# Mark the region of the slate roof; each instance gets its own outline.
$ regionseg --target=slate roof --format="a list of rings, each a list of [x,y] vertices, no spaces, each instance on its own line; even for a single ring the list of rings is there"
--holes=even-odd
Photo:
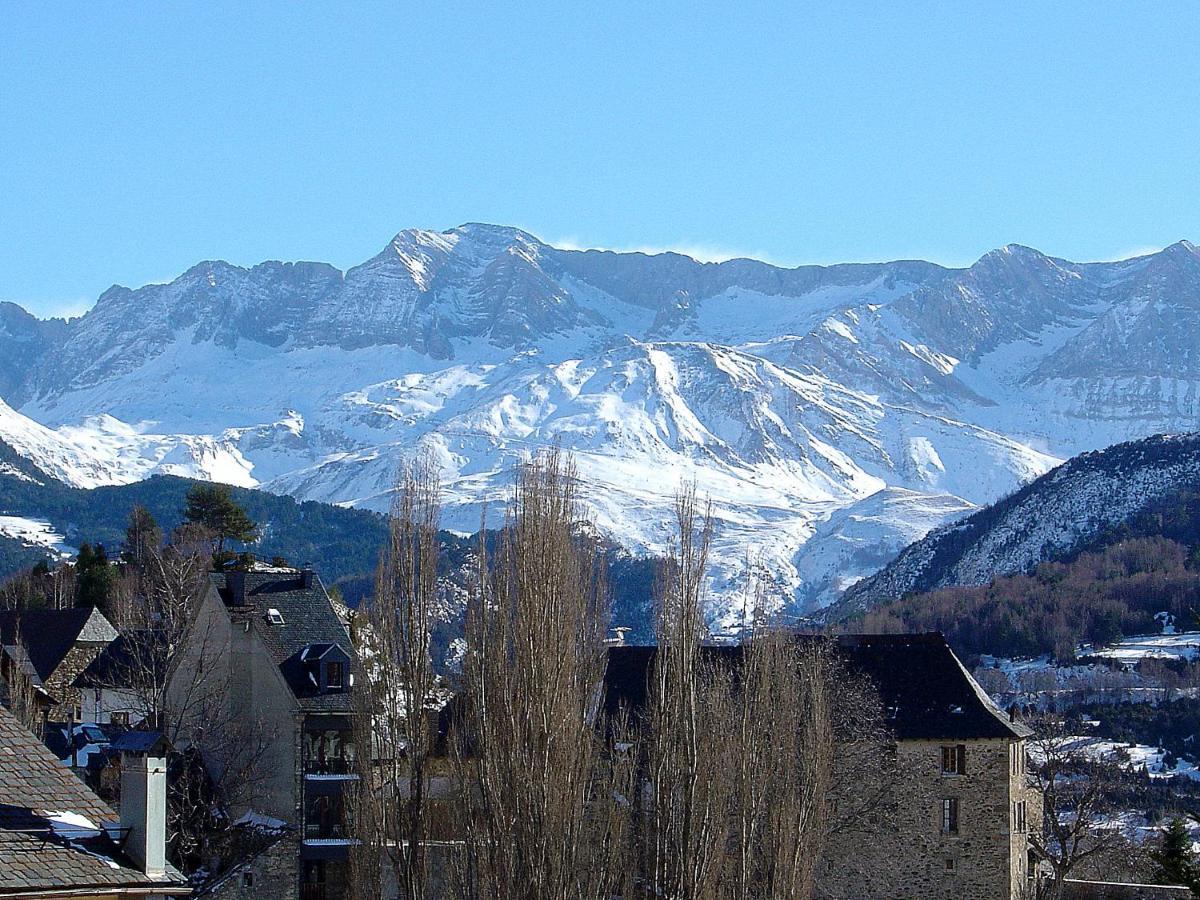
[[[130,678],[130,673],[139,670],[142,661],[150,661],[152,653],[156,658],[156,664],[162,668],[166,666],[166,651],[165,640],[154,640],[155,632],[147,630],[122,632],[100,652],[79,675],[74,682],[75,687],[108,687],[124,683],[123,679]]]
[[[149,892],[188,893],[182,875],[169,868],[167,882],[151,880],[123,855],[117,842],[120,833],[110,827],[119,817],[6,710],[0,706],[0,895],[46,890],[123,888],[130,891],[144,886]],[[91,830],[83,820],[97,827]]]
[[[77,643],[108,643],[117,637],[117,631],[96,608],[71,608],[58,610],[0,610],[0,644],[9,645],[24,643],[28,650],[30,662],[43,682],[50,677]]]
[[[897,740],[959,740],[1028,737],[1032,731],[1003,713],[969,675],[940,633],[889,635],[841,635],[834,638],[802,637],[798,640],[835,640],[837,652],[849,671],[869,677],[878,691],[888,724]],[[605,708],[613,713],[622,705],[635,711],[645,706],[647,680],[655,653],[654,647],[619,646],[610,648],[605,678]],[[725,657],[735,664],[742,651],[736,646],[705,647],[705,652]]]
[[[347,628],[337,615],[319,578],[314,575],[306,588],[300,572],[247,572],[242,574],[245,580],[244,598],[238,604],[230,588],[229,572],[210,575],[212,588],[217,591],[235,621],[250,623],[283,675],[302,708],[313,711],[348,714],[354,708],[349,692],[320,694],[308,677],[308,669],[301,657],[306,648],[316,645],[337,645],[349,660],[353,658]],[[272,624],[266,616],[270,609],[279,610],[284,624]]]

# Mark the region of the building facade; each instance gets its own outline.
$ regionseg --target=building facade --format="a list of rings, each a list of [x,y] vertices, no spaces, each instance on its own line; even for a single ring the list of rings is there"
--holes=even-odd
[[[345,799],[349,784],[355,780],[352,687],[352,648],[346,623],[340,619],[316,573],[305,571],[237,572],[214,574],[199,609],[187,651],[194,658],[180,666],[173,694],[195,689],[195,672],[203,670],[211,684],[203,689],[219,691],[226,720],[244,730],[247,744],[257,746],[255,797],[240,813],[252,813],[280,820],[295,830],[295,878],[275,878],[252,888],[258,897],[300,897],[304,900],[337,900],[344,892],[351,839],[345,820]]]
[[[889,733],[888,758],[879,760],[879,781],[838,779],[829,801],[831,817],[849,808],[861,810],[828,837],[816,874],[815,896],[832,900],[865,900],[869,898],[910,898],[914,900],[1014,900],[1030,896],[1029,832],[1042,824],[1040,796],[1028,785],[1025,742],[1031,731],[998,709],[964,668],[940,634],[909,635],[842,635],[832,640],[849,676],[866,676],[878,694]],[[606,706],[610,711],[643,709],[655,651],[652,647],[610,647],[606,684]],[[711,647],[707,651],[737,664],[738,647]]]

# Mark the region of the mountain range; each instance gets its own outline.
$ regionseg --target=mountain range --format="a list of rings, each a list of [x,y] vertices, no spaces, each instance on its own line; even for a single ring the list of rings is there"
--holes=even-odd
[[[0,304],[0,438],[45,474],[77,487],[130,483],[159,473],[205,478],[348,506],[386,509],[397,463],[417,452],[431,453],[443,471],[446,528],[477,531],[483,508],[501,508],[514,464],[549,443],[572,451],[585,481],[589,515],[603,533],[636,553],[659,553],[671,536],[671,499],[685,480],[712,499],[716,527],[713,622],[733,622],[760,585],[776,603],[801,613],[825,606],[927,532],[1012,492],[1076,454],[1147,435],[1200,429],[1200,250],[1186,242],[1120,262],[1073,263],[1012,244],[961,270],[919,261],[782,268],[748,259],[706,264],[682,255],[559,250],[516,228],[473,224],[442,232],[403,230],[376,256],[344,272],[325,263],[199,264],[168,284],[106,290],[86,315],[69,321],[36,319],[14,304]]]

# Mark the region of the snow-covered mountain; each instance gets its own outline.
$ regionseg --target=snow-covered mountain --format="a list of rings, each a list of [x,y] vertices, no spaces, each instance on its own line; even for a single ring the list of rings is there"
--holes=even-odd
[[[1125,262],[1076,264],[1010,245],[959,271],[914,261],[784,269],[753,260],[701,263],[682,255],[561,250],[513,227],[468,224],[443,233],[403,230],[375,257],[345,273],[322,263],[199,264],[169,284],[107,290],[88,314],[69,323],[42,322],[0,305],[0,436],[51,474],[78,485],[125,482],[159,471],[223,480],[343,504],[385,508],[398,461],[421,449],[437,455],[445,477],[448,526],[475,531],[483,502],[503,499],[514,462],[554,440],[576,454],[597,526],[635,551],[659,551],[669,534],[670,498],[685,479],[713,498],[717,526],[715,619],[735,618],[756,577],[767,577],[776,598],[803,610],[824,604],[930,528],[1013,490],[1072,455],[1136,436],[1200,428],[1200,253],[1187,242]]]
[[[1163,500],[1200,490],[1200,434],[1160,435],[1077,456],[1006,498],[957,522],[941,526],[908,547],[880,571],[852,586],[839,601],[821,613],[832,621],[840,621],[907,594],[926,592],[949,586],[989,584],[996,577],[1032,571],[1039,563],[1069,558],[1122,527]]]

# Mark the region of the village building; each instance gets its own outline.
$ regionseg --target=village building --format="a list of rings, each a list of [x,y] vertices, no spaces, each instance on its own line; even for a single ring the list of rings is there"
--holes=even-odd
[[[1030,895],[1029,831],[1041,825],[1042,809],[1039,795],[1027,784],[1025,742],[1032,732],[997,708],[962,665],[940,633],[900,635],[843,635],[835,639],[836,651],[849,673],[867,676],[877,691],[892,738],[895,757],[890,789],[873,810],[828,842],[817,875],[816,896],[823,898],[909,898],[913,900],[1014,900]],[[655,648],[618,646],[610,648],[606,679],[606,708],[611,714],[623,708],[635,711],[644,708]],[[710,647],[708,653],[728,657],[735,666],[739,647]],[[833,796],[830,803],[849,802],[856,798]]]
[[[262,739],[261,778],[253,808],[234,813],[270,817],[294,829],[289,861],[284,850],[276,849],[241,874],[246,883],[231,879],[223,884],[222,896],[243,889],[259,897],[300,897],[306,900],[336,900],[345,889],[351,838],[345,823],[345,794],[356,777],[354,766],[352,646],[346,622],[340,617],[315,572],[304,570],[213,573],[198,610],[191,634],[203,636],[188,641],[175,680],[185,682],[202,669],[222,690],[229,721],[254,724]],[[268,866],[273,875],[268,879],[253,866]],[[191,685],[173,682],[171,690],[183,690]]]
[[[166,861],[166,750],[160,737],[146,733],[115,745],[121,763],[122,800],[119,814],[110,809],[5,708],[0,707],[0,897],[21,900],[25,898],[158,898],[186,896],[190,891],[182,875]]]
[[[0,660],[0,676],[8,687],[16,676],[26,678],[43,697],[43,718],[50,722],[83,722],[82,700],[75,683],[77,678],[118,635],[116,628],[95,608],[79,608],[0,611],[0,646],[4,647]]]

